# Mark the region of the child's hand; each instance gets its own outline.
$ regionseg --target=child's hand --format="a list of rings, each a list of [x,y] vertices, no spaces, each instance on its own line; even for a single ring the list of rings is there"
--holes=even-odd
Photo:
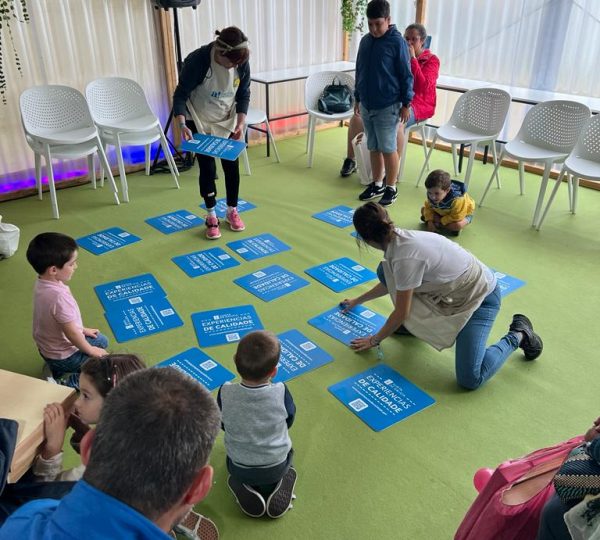
[[[42,449],[41,455],[43,459],[50,459],[61,452],[64,442],[68,416],[60,403],[52,403],[45,406],[43,415],[44,419],[44,429],[45,443]]]
[[[83,336],[96,338],[97,337],[99,333],[99,329],[87,328],[84,327],[83,330],[83,334],[85,335]]]
[[[400,122],[404,124],[409,120],[410,116],[410,107],[401,106],[399,115],[400,119]]]
[[[91,348],[90,346],[90,351],[89,356],[99,358],[105,356],[109,354],[106,350],[98,347],[92,346]]]
[[[432,221],[428,221],[427,224],[427,228],[429,232],[437,232],[437,228],[434,222]]]

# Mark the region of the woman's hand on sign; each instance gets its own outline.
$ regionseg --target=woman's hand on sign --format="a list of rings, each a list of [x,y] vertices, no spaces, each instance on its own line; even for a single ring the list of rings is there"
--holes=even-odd
[[[357,299],[345,299],[341,302],[340,302],[339,306],[344,314],[348,313],[351,309],[358,305]]]
[[[350,345],[352,349],[358,352],[363,351],[370,349],[376,345],[372,340],[372,336],[368,336],[363,338],[357,338],[351,341]]]

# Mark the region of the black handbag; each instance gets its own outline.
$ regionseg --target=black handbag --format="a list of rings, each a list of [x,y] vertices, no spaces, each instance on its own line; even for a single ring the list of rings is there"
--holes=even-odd
[[[340,80],[334,77],[332,84],[327,85],[324,89],[318,101],[318,111],[328,114],[342,113],[349,111],[353,106],[354,100],[352,92],[348,85],[342,84]]]

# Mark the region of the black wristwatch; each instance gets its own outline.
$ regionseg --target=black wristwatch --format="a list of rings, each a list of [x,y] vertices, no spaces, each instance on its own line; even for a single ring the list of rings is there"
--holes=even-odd
[[[408,108],[410,108],[412,104],[410,101],[409,103],[405,104],[403,104],[403,107]]]

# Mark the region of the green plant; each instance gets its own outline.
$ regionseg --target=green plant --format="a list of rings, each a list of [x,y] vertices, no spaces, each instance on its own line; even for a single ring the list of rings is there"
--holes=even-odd
[[[4,104],[6,104],[6,98],[5,94],[7,81],[4,71],[4,33],[5,29],[8,34],[14,57],[16,67],[22,75],[21,62],[15,46],[14,40],[10,23],[14,20],[25,23],[29,22],[29,15],[27,7],[26,0],[0,0],[0,95]]]
[[[341,5],[341,10],[343,28],[347,33],[351,33],[356,30],[362,32],[364,28],[365,14],[368,0],[342,0]]]

